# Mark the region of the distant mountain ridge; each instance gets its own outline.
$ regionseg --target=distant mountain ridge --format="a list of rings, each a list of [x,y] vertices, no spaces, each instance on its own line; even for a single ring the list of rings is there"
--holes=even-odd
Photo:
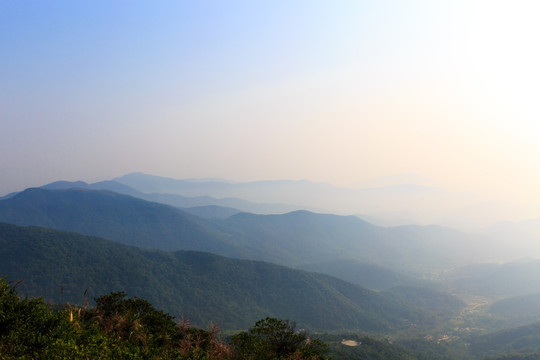
[[[433,226],[428,227],[412,226],[385,228],[374,226],[354,216],[341,216],[300,211],[279,215],[259,215],[240,213],[223,220],[206,220],[192,215],[173,207],[107,191],[79,189],[49,190],[29,189],[10,198],[0,201],[0,221],[21,225],[36,225],[101,237],[141,247],[168,250],[193,250],[206,251],[226,256],[268,261],[290,266],[348,258],[398,269],[408,269],[420,272],[466,264],[490,254],[478,239],[454,230]],[[482,248],[481,253],[475,246]]]
[[[106,238],[141,247],[168,250],[190,249],[195,250],[204,250],[225,253],[230,252],[239,257],[242,250],[227,242],[226,237],[210,223],[173,207],[138,199],[130,196],[102,190],[73,189],[63,190],[50,190],[31,188],[0,202],[0,221],[21,225],[34,225],[69,231]]]
[[[395,184],[391,186],[370,188],[346,188],[324,183],[301,180],[268,180],[234,183],[216,180],[200,182],[169,178],[139,173],[132,173],[113,179],[145,193],[159,193],[180,194],[184,196],[209,196],[217,198],[235,197],[258,203],[280,203],[293,204],[296,208],[319,212],[342,214],[363,214],[376,217],[382,214],[387,224],[397,220],[390,214],[408,212],[407,218],[414,224],[428,224],[450,219],[459,218],[469,204],[478,200],[471,194],[452,193],[439,188],[414,184]],[[473,218],[479,214],[475,212],[464,215]],[[456,209],[464,209],[457,213]]]
[[[202,218],[209,219],[225,219],[229,217],[237,214],[242,211],[232,208],[213,205],[208,205],[206,206],[198,206],[186,208],[181,209],[191,214]]]
[[[430,182],[414,174],[406,174],[406,176],[390,177],[390,181],[373,183],[371,188],[348,188],[303,180],[273,180],[245,182],[233,182],[216,178],[198,179],[175,179],[140,173],[132,173],[110,180],[113,183],[119,183],[130,188],[129,191],[103,181],[92,185],[92,189],[104,189],[127,194],[147,200],[160,202],[183,208],[213,205],[232,208],[245,212],[264,214],[286,213],[297,210],[306,210],[322,213],[332,213],[346,215],[355,214],[376,224],[383,226],[436,224],[468,231],[484,228],[498,221],[524,219],[531,209],[519,204],[488,200],[472,193],[447,191],[433,186]],[[536,256],[540,256],[540,245],[533,248]],[[0,200],[13,196],[13,193],[0,198]],[[73,182],[71,186],[80,182]],[[524,256],[525,252],[517,256]]]
[[[449,267],[474,261],[478,255],[484,255],[476,251],[476,246],[483,247],[482,240],[452,229],[435,226],[405,226],[390,228],[383,228],[368,223],[354,216],[342,216],[327,214],[318,214],[305,211],[296,211],[282,215],[259,215],[240,213],[224,220],[223,223],[246,234],[251,243],[276,244],[279,249],[288,250],[288,253],[301,254],[301,261],[298,265],[344,259],[349,259],[376,264],[395,269],[407,269],[420,272]]]
[[[299,207],[285,204],[257,203],[237,198],[230,197],[226,198],[214,198],[206,195],[190,197],[177,194],[157,193],[158,192],[148,193],[139,191],[129,186],[114,180],[102,181],[90,184],[82,181],[68,182],[70,181],[59,181],[48,184],[41,187],[42,189],[53,190],[81,189],[106,190],[128,195],[149,201],[153,201],[185,209],[207,206],[218,206],[230,209],[238,209],[238,212],[250,212],[264,214],[283,213],[293,211],[299,209]],[[18,193],[12,193],[9,196],[10,198]],[[185,182],[190,183],[191,181],[185,179]]]
[[[390,198],[396,198],[400,201],[411,200],[428,193],[432,195],[444,192],[440,189],[408,184],[383,188],[363,189],[355,189],[343,188],[325,183],[313,182],[306,180],[266,180],[238,183],[234,183],[222,181],[209,181],[197,182],[193,180],[174,179],[140,173],[131,173],[115,179],[114,180],[145,193],[159,193],[180,194],[184,196],[209,196],[219,198],[239,198],[258,203],[282,203],[293,204],[296,208],[321,212],[354,213],[362,213],[365,209],[381,211],[388,211]],[[384,203],[384,207],[378,203]]]

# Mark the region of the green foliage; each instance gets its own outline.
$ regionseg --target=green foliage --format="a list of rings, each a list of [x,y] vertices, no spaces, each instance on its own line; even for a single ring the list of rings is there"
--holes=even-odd
[[[138,298],[126,299],[124,293],[113,293],[96,299],[96,307],[89,310],[83,307],[73,307],[68,305],[55,311],[40,298],[19,298],[14,288],[9,285],[6,279],[0,278],[0,358],[4,360],[19,359],[183,359],[229,359],[231,355],[230,347],[219,339],[215,328],[210,331],[193,328],[184,323],[180,326],[176,324],[171,316],[155,309],[146,301]]]
[[[249,332],[243,332],[232,337],[233,348],[220,340],[215,327],[208,331],[191,327],[188,322],[175,323],[171,315],[155,309],[148,301],[137,298],[126,298],[126,293],[118,292],[96,298],[96,306],[90,309],[68,305],[55,310],[40,298],[19,298],[16,291],[4,278],[0,278],[0,358],[5,360],[20,359],[196,359],[204,360],[247,359],[323,359],[328,347],[319,340],[308,338],[305,332],[296,331],[295,324],[288,321],[268,318],[257,322]]]
[[[149,346],[149,344],[156,344],[161,346],[167,343],[167,341],[178,335],[175,330],[176,327],[172,316],[161,311],[156,310],[148,301],[138,298],[132,299],[125,299],[127,293],[121,292],[117,292],[97,298],[95,308],[85,314],[87,319],[96,319],[101,329],[115,337],[133,342],[139,345]]]
[[[296,331],[296,325],[286,320],[281,320],[267,317],[266,319],[260,320],[247,332],[242,332],[232,337],[232,344],[234,348],[234,359],[240,359],[267,360],[274,359],[324,359],[325,354],[328,350],[326,345],[321,341],[317,339],[310,339],[304,331]]]
[[[62,327],[62,319],[56,314],[50,311],[48,307],[41,299],[19,298],[15,289],[9,285],[6,279],[2,278],[0,281],[0,337],[2,340],[0,343],[0,355],[11,354],[15,357],[23,358],[24,356],[35,357],[36,354],[43,352]]]

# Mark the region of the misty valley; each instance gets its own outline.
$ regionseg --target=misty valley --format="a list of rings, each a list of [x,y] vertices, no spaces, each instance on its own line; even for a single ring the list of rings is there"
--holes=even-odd
[[[540,220],[483,224],[473,228],[444,226],[444,221],[425,224],[413,219],[448,219],[428,201],[444,204],[453,196],[434,189],[415,186],[353,190],[305,181],[274,181],[234,183],[213,179],[181,180],[135,173],[115,179],[93,183],[60,181],[0,197],[0,202],[0,320],[0,358],[43,358],[66,350],[65,358],[91,357],[98,348],[115,358],[148,358],[149,354],[163,358],[305,358],[368,359],[540,359]],[[269,339],[269,331],[279,331],[295,344],[289,354],[279,354]],[[410,219],[403,218],[403,209],[394,208],[379,218],[381,204],[389,204],[391,198],[411,209]],[[120,314],[135,316],[129,326],[110,325]],[[177,353],[170,339],[177,339],[183,350]],[[463,223],[469,213],[460,218],[452,216],[454,224]],[[101,338],[100,331],[114,331],[114,336]],[[209,324],[215,324],[221,331],[219,338]],[[43,320],[42,328],[31,328],[38,323],[34,316]],[[30,340],[31,331],[41,334]]]

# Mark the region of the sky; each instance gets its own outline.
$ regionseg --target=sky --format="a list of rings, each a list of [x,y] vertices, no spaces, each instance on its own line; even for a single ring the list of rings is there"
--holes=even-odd
[[[493,199],[540,204],[540,66],[540,48],[537,44],[540,33],[540,3],[536,1],[422,1],[418,0],[324,1],[58,1],[0,1],[0,195],[58,180],[98,181],[136,172],[179,178],[215,177],[236,181],[303,179],[348,186],[403,174],[413,174],[450,191],[474,192]]]

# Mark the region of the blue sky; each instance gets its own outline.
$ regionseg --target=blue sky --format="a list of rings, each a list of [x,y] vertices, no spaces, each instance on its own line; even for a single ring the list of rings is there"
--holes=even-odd
[[[306,179],[349,185],[377,177],[411,172],[425,176],[441,187],[522,201],[540,201],[536,184],[540,181],[538,88],[540,55],[534,44],[540,32],[537,22],[539,8],[534,1],[370,1],[0,1],[0,194],[61,179],[95,181],[137,171],[178,178],[217,177],[240,181],[267,179]]]

